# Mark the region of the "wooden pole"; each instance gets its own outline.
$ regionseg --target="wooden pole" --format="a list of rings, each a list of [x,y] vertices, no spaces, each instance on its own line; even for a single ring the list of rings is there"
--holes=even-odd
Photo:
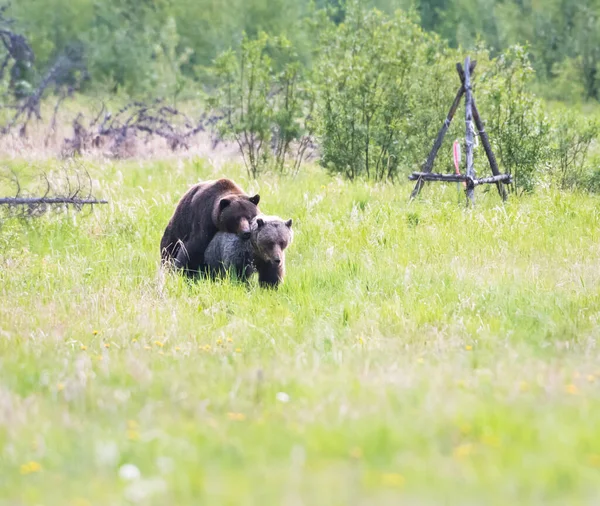
[[[492,171],[493,175],[497,176],[501,175],[495,156],[492,149],[488,134],[485,130],[484,125],[476,105],[475,97],[472,94],[472,105],[473,117],[476,126]],[[501,183],[497,183],[497,189],[503,201],[507,201],[507,191]],[[459,64],[459,73],[463,86],[465,77],[462,65]]]
[[[501,175],[495,156],[492,150],[488,135],[485,129],[477,108],[474,96],[473,98],[472,106],[473,116],[478,132],[492,171],[493,175],[497,176]],[[507,201],[507,193],[505,187],[499,183],[496,186],[503,201]]]
[[[443,174],[419,172],[415,172],[409,176],[409,180],[417,180],[422,179],[425,181],[458,182],[466,182],[475,186],[483,184],[498,183],[502,182],[506,184],[511,184],[511,176],[507,174],[503,174],[477,179],[471,179],[465,175],[461,174]]]
[[[422,167],[422,172],[426,172],[428,173],[432,171],[434,162],[441,145],[459,105],[462,98],[465,92],[464,84],[462,84],[458,91],[446,118],[435,140],[432,148],[425,162]],[[418,180],[411,194],[411,200],[418,196],[424,184],[424,181]],[[474,70],[476,65],[476,60],[470,63],[470,68],[471,74]],[[462,67],[460,63],[456,65],[460,75],[462,71]]]
[[[473,119],[472,102],[473,104],[470,71],[470,57],[467,57],[465,61],[464,73],[465,77],[464,83],[465,95],[465,108],[466,112],[465,119],[466,133],[465,137],[466,143],[466,177],[474,181],[475,177],[475,173],[473,161],[473,147],[474,143],[473,134]],[[468,199],[466,204],[468,204],[469,199],[474,206],[474,185],[470,184],[467,184],[466,194]]]
[[[451,107],[441,129],[439,131],[432,148],[425,162],[422,167],[422,172],[430,173],[432,170],[435,159],[454,116],[464,93],[464,88],[462,85],[458,91]],[[418,196],[424,184],[424,181],[418,180],[411,194],[411,200]]]

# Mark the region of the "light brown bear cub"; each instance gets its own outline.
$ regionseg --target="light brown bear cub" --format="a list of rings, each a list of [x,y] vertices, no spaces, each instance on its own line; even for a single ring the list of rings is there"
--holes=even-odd
[[[292,219],[285,221],[278,217],[261,215],[255,218],[249,240],[235,234],[224,232],[217,232],[205,251],[205,261],[211,276],[219,276],[231,270],[242,280],[247,280],[253,273],[258,272],[260,286],[267,287],[276,287],[283,281],[285,273],[285,250],[293,240]]]

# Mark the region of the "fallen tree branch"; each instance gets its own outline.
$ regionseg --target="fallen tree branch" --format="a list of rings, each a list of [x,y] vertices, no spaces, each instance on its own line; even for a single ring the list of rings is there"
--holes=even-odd
[[[108,204],[107,200],[86,199],[82,199],[66,197],[5,197],[0,199],[0,205],[21,205],[44,204],[65,204],[78,206],[83,205],[104,204]]]
[[[85,206],[92,206],[98,204],[107,204],[108,200],[98,199],[92,195],[93,182],[89,174],[85,169],[81,170],[70,171],[66,166],[50,175],[44,172],[41,174],[42,186],[38,186],[33,192],[35,194],[28,194],[22,191],[22,185],[19,177],[11,168],[9,177],[15,186],[15,193],[11,196],[0,197],[0,208],[8,209],[10,214],[24,217],[39,216],[43,214],[51,208],[60,209],[72,207],[80,211]],[[83,173],[84,178],[79,174]]]

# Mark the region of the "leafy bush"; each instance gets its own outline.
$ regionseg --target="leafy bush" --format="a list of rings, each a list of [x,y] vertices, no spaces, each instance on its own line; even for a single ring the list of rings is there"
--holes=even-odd
[[[590,147],[600,132],[600,125],[597,120],[585,118],[570,110],[562,109],[555,114],[553,137],[553,161],[551,165],[551,174],[555,183],[562,189],[570,189],[585,186],[590,178],[590,168],[586,164]]]
[[[310,118],[314,102],[314,94],[310,85],[304,78],[304,70],[287,40],[282,37],[273,38],[262,32],[255,40],[244,36],[239,53],[232,50],[224,52],[215,60],[214,71],[218,86],[210,101],[221,117],[218,126],[219,133],[225,138],[232,139],[237,143],[249,174],[254,178],[272,162],[277,170],[283,171],[292,149],[292,144],[296,143],[296,152],[292,170],[297,171],[310,141],[312,128]],[[277,73],[269,53],[274,51],[287,54],[279,59],[283,67]]]
[[[551,158],[550,141],[551,125],[540,102],[527,88],[534,74],[526,51],[523,47],[515,46],[489,62],[481,77],[481,89],[483,93],[479,93],[478,97],[483,96],[483,110],[493,146],[499,157],[507,173],[512,174],[515,189],[523,191],[531,191],[539,179],[544,165]]]
[[[268,96],[271,90],[271,60],[265,52],[268,37],[263,33],[255,40],[244,38],[239,56],[231,49],[218,57],[215,63],[215,74],[221,80],[221,85],[213,99],[213,105],[220,108],[223,118],[219,125],[220,134],[226,138],[233,138],[238,145],[248,171],[251,176],[256,177],[262,164],[266,162],[272,113],[268,103]]]
[[[396,178],[401,168],[408,168],[422,161],[430,143],[432,117],[438,117],[434,130],[440,126],[443,116],[443,108],[449,105],[456,84],[442,75],[451,72],[450,61],[440,41],[435,37],[425,34],[411,18],[400,11],[390,18],[378,10],[365,11],[357,1],[347,5],[344,22],[337,27],[331,26],[323,35],[318,70],[320,76],[319,131],[322,165],[332,172],[342,173],[349,178],[364,177],[379,180]]]

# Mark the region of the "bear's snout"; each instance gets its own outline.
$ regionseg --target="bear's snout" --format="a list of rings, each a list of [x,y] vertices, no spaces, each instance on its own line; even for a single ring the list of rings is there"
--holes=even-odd
[[[249,222],[246,218],[242,218],[239,222],[238,229],[238,235],[243,238],[245,239],[250,237],[251,231],[250,223]]]
[[[249,240],[251,236],[251,232],[249,231],[245,231],[241,233],[240,236],[243,240]]]
[[[273,260],[273,261],[276,265],[280,265],[281,263],[281,258],[279,257],[275,257]]]

